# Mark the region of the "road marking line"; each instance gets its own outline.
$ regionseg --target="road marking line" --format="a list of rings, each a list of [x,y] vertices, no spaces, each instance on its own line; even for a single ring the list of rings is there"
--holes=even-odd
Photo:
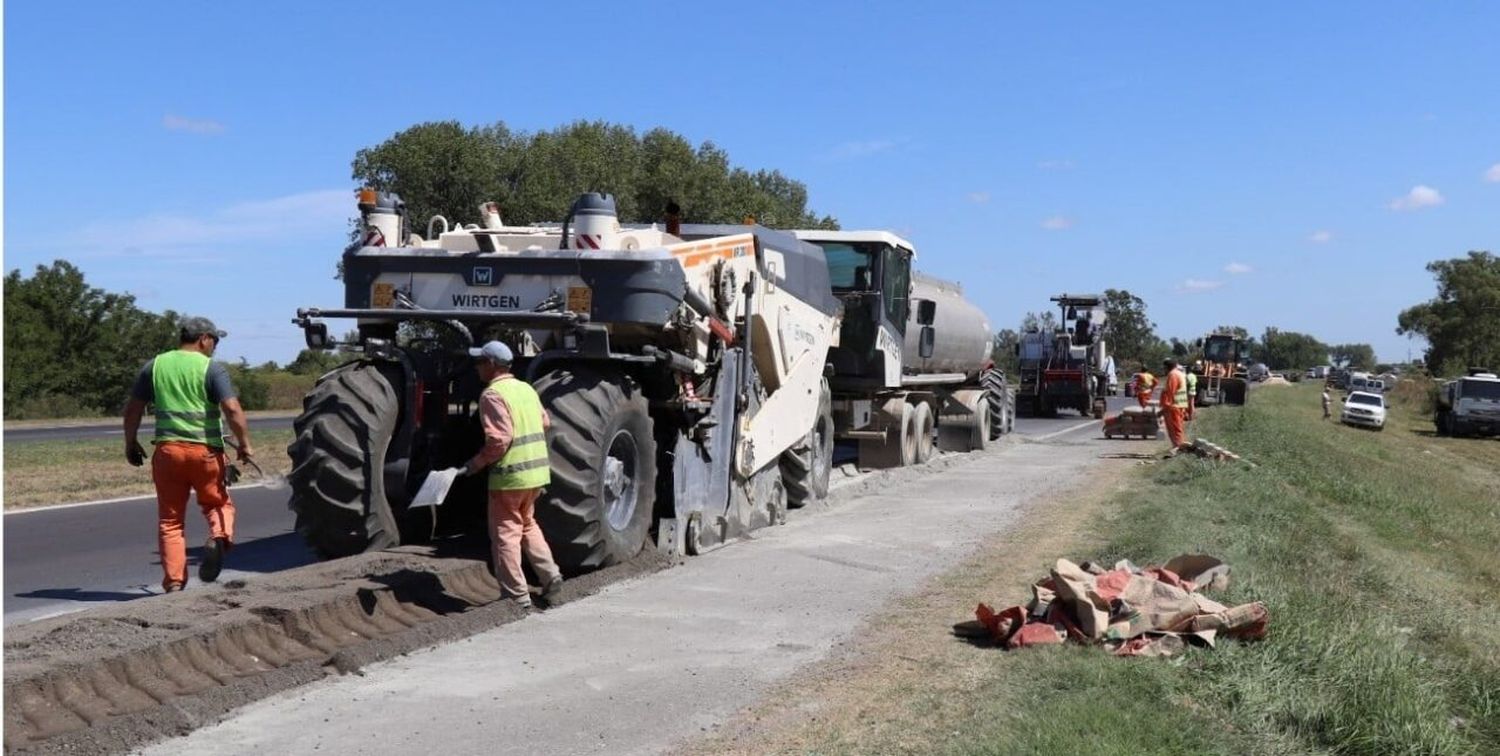
[[[68,503],[12,509],[4,512],[5,517],[13,515],[78,507],[117,503],[136,500],[146,500],[155,499],[155,494],[149,494],[72,503]],[[267,483],[259,482],[235,485],[228,489],[232,491],[253,488],[266,487]]]
[[[1043,441],[1063,435],[1088,427],[1098,424],[1100,421],[1094,420],[1091,420],[1054,432],[1039,436],[1031,437],[1024,440],[1032,441]]]

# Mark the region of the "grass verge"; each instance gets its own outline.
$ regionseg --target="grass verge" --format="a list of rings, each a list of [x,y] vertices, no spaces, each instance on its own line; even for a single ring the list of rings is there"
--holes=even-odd
[[[1321,420],[1316,385],[1260,388],[1246,407],[1206,411],[1193,429],[1258,463],[1255,468],[1185,458],[1136,468],[1123,482],[1032,512],[1018,530],[1001,536],[974,559],[879,616],[843,655],[795,678],[700,747],[705,751],[850,753],[1500,753],[1500,585],[1500,442],[1432,438],[1430,420],[1398,409],[1385,432],[1356,430]],[[948,624],[968,617],[975,602],[1020,603],[1028,585],[1058,557],[1160,562],[1178,553],[1199,550],[1226,558],[1235,571],[1224,604],[1263,599],[1271,610],[1271,636],[1256,644],[1228,643],[1171,660],[1116,659],[1089,648],[1065,647],[1008,652],[971,646],[948,636]]]
[[[119,438],[65,441],[42,441],[4,444],[4,509],[12,509],[150,494],[154,492],[149,463],[139,468],[128,465],[124,459],[122,442]],[[253,432],[251,437],[257,449],[257,462],[268,475],[282,475],[290,469],[285,449],[293,437],[291,428]]]

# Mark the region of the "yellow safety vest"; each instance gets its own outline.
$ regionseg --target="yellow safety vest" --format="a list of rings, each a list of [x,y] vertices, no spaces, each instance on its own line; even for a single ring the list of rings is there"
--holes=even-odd
[[[550,471],[542,408],[538,395],[532,387],[513,376],[505,376],[491,383],[488,388],[499,395],[509,407],[512,425],[512,442],[504,455],[491,467],[488,478],[488,490],[523,490],[543,487],[550,483]]]
[[[1188,405],[1188,398],[1189,394],[1186,373],[1180,382],[1179,380],[1178,388],[1173,397],[1174,405],[1179,408],[1186,408]]]
[[[218,449],[223,447],[220,408],[209,399],[206,386],[206,376],[211,364],[210,358],[198,352],[185,350],[173,350],[157,356],[152,365],[155,428],[154,444],[176,441],[194,442]]]

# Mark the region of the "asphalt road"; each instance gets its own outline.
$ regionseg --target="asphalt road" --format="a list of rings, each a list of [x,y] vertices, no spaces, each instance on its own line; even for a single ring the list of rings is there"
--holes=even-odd
[[[109,503],[18,511],[4,515],[4,624],[10,624],[83,609],[98,602],[131,600],[159,593],[161,576],[155,536],[156,521],[154,497],[141,497]],[[245,486],[232,492],[237,511],[237,546],[227,557],[221,581],[231,580],[241,573],[266,573],[313,562],[314,558],[293,530],[293,517],[286,507],[287,491]],[[1016,432],[1023,436],[1040,436],[1078,425],[1086,420],[1069,412],[1055,419],[1017,418]],[[197,556],[207,536],[207,526],[191,505],[187,525],[190,582],[187,590],[195,589]],[[1124,404],[1122,399],[1111,399],[1111,412]],[[264,421],[289,423],[291,419],[269,418]]]
[[[22,428],[3,428],[3,439],[5,444],[44,441],[67,441],[118,438],[123,436],[122,420],[117,419],[106,422],[83,425],[57,426]],[[250,417],[248,422],[252,433],[257,430],[277,430],[290,428],[294,418],[290,416]],[[149,438],[154,426],[148,417],[142,424],[141,431],[143,441]]]

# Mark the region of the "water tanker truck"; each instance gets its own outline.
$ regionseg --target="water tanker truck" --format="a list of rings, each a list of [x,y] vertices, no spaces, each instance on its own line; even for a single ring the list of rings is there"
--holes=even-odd
[[[824,251],[789,234],[756,225],[621,227],[610,195],[581,195],[560,225],[506,227],[492,202],[480,207],[484,224],[450,229],[442,218],[431,219],[425,238],[411,231],[399,196],[367,190],[360,193],[361,242],[343,255],[344,302],[340,308],[301,308],[296,318],[310,348],[346,348],[358,357],[319,379],[294,424],[290,501],[299,534],[325,559],[424,539],[433,533],[478,530],[483,520],[484,476],[461,477],[438,508],[408,506],[429,471],[461,465],[483,444],[476,403],[482,388],[465,349],[495,337],[507,341],[517,356],[513,370],[534,385],[553,421],[547,437],[553,481],[537,504],[537,517],[561,567],[570,575],[630,559],[654,536],[659,549],[696,554],[783,519],[786,509],[826,495],[833,445],[816,435],[832,427],[830,387],[824,377],[830,348],[838,343],[840,302],[830,287]],[[329,337],[328,319],[353,319],[358,329],[353,343],[340,345]]]
[[[913,272],[914,247],[907,240],[885,231],[797,230],[794,235],[823,249],[833,294],[843,303],[844,313],[839,338],[829,351],[832,437],[858,442],[860,467],[885,468],[924,463],[940,448],[955,451],[979,450],[1014,426],[1014,400],[1004,374],[992,365],[993,334],[984,313],[963,297],[961,285]]]

